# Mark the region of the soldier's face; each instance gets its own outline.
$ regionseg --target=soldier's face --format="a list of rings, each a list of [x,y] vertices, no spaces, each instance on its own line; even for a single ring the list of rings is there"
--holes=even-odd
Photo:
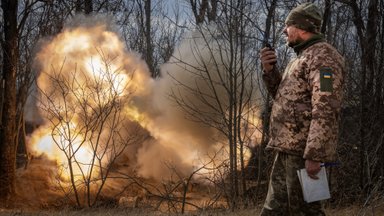
[[[288,25],[286,25],[283,32],[286,36],[286,40],[287,44],[289,47],[293,47],[298,44],[302,42],[303,40],[301,36],[301,32],[302,30],[292,25],[286,26]]]

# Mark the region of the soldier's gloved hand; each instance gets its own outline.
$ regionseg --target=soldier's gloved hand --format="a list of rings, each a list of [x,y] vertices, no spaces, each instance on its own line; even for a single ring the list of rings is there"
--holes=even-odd
[[[307,159],[305,162],[305,167],[309,177],[313,179],[318,179],[317,174],[321,169],[321,162],[317,161],[315,161]]]
[[[260,58],[263,69],[265,72],[269,72],[273,70],[274,65],[277,61],[277,57],[274,49],[273,49],[266,47],[262,49],[261,48],[260,54]]]

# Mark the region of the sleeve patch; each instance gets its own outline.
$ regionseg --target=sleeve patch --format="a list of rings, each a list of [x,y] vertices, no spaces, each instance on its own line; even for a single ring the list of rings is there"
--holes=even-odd
[[[332,68],[326,67],[322,67],[324,68],[320,68],[320,91],[323,92],[332,92],[333,90],[333,73]]]

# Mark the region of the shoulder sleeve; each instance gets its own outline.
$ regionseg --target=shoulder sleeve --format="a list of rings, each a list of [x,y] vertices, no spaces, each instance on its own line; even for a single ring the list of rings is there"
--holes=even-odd
[[[337,51],[331,52],[328,50],[320,50],[311,61],[311,58],[309,61],[308,78],[309,86],[311,93],[311,117],[312,115],[306,146],[303,158],[308,159],[325,162],[328,161],[332,161],[336,159],[336,148],[338,137],[338,130],[339,114],[341,106],[342,94],[343,89],[342,89],[344,77],[344,58],[338,54]]]
[[[277,90],[281,80],[281,75],[278,70],[274,67],[273,71],[267,72],[264,71],[262,77],[265,85],[268,91],[273,98],[275,97]]]

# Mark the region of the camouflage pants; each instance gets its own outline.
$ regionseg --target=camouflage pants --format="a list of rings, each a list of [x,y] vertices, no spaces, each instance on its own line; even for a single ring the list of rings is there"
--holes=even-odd
[[[310,216],[325,215],[322,209],[321,203],[319,202],[306,203],[303,198],[302,191],[299,180],[297,176],[297,170],[305,167],[305,162],[302,157],[286,154],[287,153],[278,152],[275,157],[271,174],[269,184],[267,196],[262,210],[260,214],[262,216],[266,216],[271,215],[275,216],[280,215],[306,215]]]

